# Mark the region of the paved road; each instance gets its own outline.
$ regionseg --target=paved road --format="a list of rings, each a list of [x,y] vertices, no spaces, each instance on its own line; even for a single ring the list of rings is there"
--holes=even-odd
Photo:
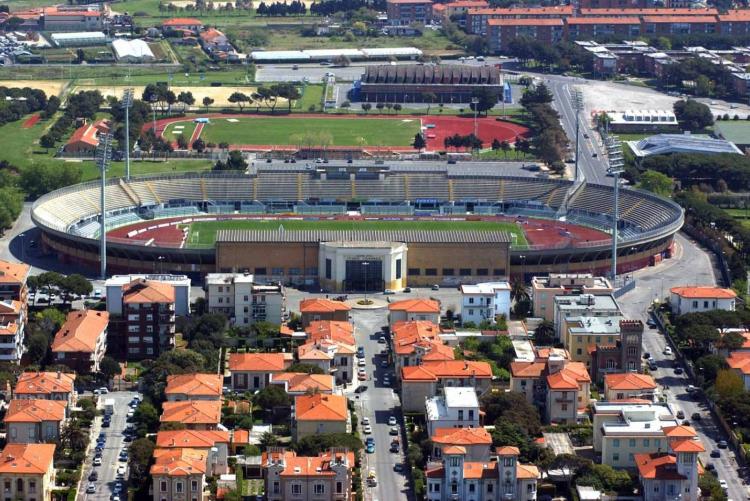
[[[687,392],[687,386],[694,383],[689,381],[686,374],[678,375],[674,373],[674,357],[663,355],[667,344],[665,336],[655,329],[647,329],[644,335],[643,346],[644,352],[648,352],[657,363],[658,369],[652,372],[658,384],[670,388],[665,390],[668,400],[684,411],[686,417],[696,429],[707,452],[701,455],[702,464],[712,463],[716,466],[718,477],[727,481],[729,485],[728,497],[735,500],[748,498],[746,488],[741,484],[737,471],[737,465],[732,451],[728,449],[722,450],[720,458],[709,458],[710,450],[717,449],[716,441],[727,439],[709,412],[704,399],[693,399]],[[681,233],[676,238],[678,244],[676,257],[666,261],[656,267],[639,270],[633,274],[637,282],[636,288],[621,297],[620,304],[626,318],[640,319],[645,323],[647,319],[647,309],[655,299],[668,296],[671,287],[687,283],[698,284],[716,284],[716,274],[711,256]],[[696,412],[702,416],[702,420],[694,420],[690,417]]]
[[[134,392],[116,391],[104,396],[102,400],[109,399],[115,399],[115,410],[109,428],[101,428],[101,417],[96,418],[94,426],[93,440],[95,441],[101,431],[105,431],[107,439],[102,454],[102,465],[97,467],[92,466],[95,444],[92,444],[89,454],[85,461],[81,485],[81,489],[78,494],[78,501],[105,501],[110,500],[116,480],[116,471],[118,466],[128,464],[118,461],[118,456],[123,447],[123,431],[126,426],[126,415],[129,409],[128,404],[138,393]],[[88,483],[88,476],[94,468],[99,476],[96,482],[96,492],[92,494],[86,494],[85,490]],[[123,491],[127,490],[124,485]],[[120,496],[122,500],[125,496]]]

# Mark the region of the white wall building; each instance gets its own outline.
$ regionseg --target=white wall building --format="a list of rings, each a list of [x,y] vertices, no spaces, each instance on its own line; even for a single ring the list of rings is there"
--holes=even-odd
[[[229,317],[231,323],[235,325],[249,325],[261,321],[266,321],[276,324],[281,324],[286,312],[284,288],[278,285],[260,285],[255,283],[253,274],[231,273],[213,273],[206,276],[205,286],[208,311],[224,313]]]
[[[586,316],[588,317],[607,316],[621,316],[622,314],[619,306],[613,295],[604,295],[582,294],[575,296],[556,296],[554,299],[554,312],[553,319],[556,337],[562,341],[567,328],[566,318]]]
[[[136,280],[145,280],[165,283],[173,286],[175,294],[175,314],[178,316],[186,316],[190,314],[190,292],[191,282],[190,278],[184,275],[158,274],[134,274],[130,275],[115,275],[111,277],[105,282],[107,310],[110,314],[122,315],[122,298],[123,286],[128,284]]]
[[[474,285],[461,285],[461,317],[462,323],[471,322],[478,325],[484,321],[488,321],[494,324],[495,318],[499,315],[505,315],[506,320],[510,318],[511,292],[510,284],[507,282],[487,282]]]
[[[670,303],[673,313],[678,315],[715,310],[735,311],[736,293],[731,289],[709,286],[684,286],[670,288]]]
[[[438,428],[452,428],[477,427],[481,424],[479,419],[480,409],[476,390],[472,387],[444,387],[442,396],[431,397],[426,400],[426,417],[429,436],[433,436]]]

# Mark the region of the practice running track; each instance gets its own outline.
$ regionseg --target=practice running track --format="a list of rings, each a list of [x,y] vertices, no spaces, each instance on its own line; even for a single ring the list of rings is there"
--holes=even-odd
[[[41,119],[41,115],[37,113],[31,116],[25,120],[22,124],[22,128],[26,129],[32,127]]]
[[[283,118],[309,118],[339,120],[346,119],[369,120],[408,118],[420,120],[423,133],[427,144],[426,149],[433,151],[445,149],[444,139],[455,134],[466,135],[474,132],[474,117],[440,116],[430,116],[412,117],[408,115],[391,115],[387,114],[371,115],[337,115],[315,114],[288,114],[275,116],[266,114],[226,114],[216,113],[201,115],[195,117],[214,119]],[[494,139],[514,143],[519,137],[529,137],[529,128],[510,122],[499,120],[494,117],[477,117],[477,132],[485,147],[489,147]],[[294,145],[274,144],[232,144],[229,149],[247,150],[296,149]],[[156,122],[156,134],[162,135],[169,124],[193,120],[196,118],[176,117],[161,119]],[[392,151],[415,151],[411,145],[382,145]],[[190,146],[199,137],[204,127],[204,123],[198,123],[190,140]],[[349,146],[332,146],[327,149],[353,149],[355,145]],[[144,131],[153,127],[152,122],[143,125]]]

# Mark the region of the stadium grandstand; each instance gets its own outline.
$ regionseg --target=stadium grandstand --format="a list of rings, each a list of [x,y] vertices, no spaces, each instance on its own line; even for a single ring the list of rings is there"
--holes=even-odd
[[[491,167],[426,163],[422,165],[317,165],[313,168],[295,164],[260,164],[243,173],[211,173],[131,177],[129,183],[117,177],[106,182],[108,249],[108,263],[112,271],[155,271],[158,262],[160,269],[198,274],[240,267],[253,270],[257,276],[276,275],[270,255],[282,256],[286,250],[305,254],[306,263],[280,271],[286,281],[318,282],[325,266],[322,249],[325,242],[316,236],[290,238],[281,233],[270,242],[258,240],[258,233],[219,231],[215,240],[196,245],[186,241],[188,229],[193,223],[243,217],[279,219],[279,231],[283,231],[284,219],[320,221],[356,216],[361,220],[451,220],[451,230],[445,242],[416,233],[410,242],[376,232],[378,242],[402,243],[409,247],[409,261],[393,266],[408,268],[409,283],[449,283],[472,278],[562,272],[607,271],[611,255],[612,187],[542,178],[504,176]],[[41,230],[44,247],[64,260],[94,265],[98,262],[98,236],[100,229],[99,182],[91,182],[59,189],[36,200],[31,217]],[[683,212],[677,204],[647,192],[623,188],[620,196],[618,270],[624,273],[647,265],[658,255],[669,257],[673,236],[683,224]],[[468,250],[465,265],[458,260],[439,268],[417,268],[413,248],[426,245],[433,254],[448,243]],[[528,242],[514,244],[510,235],[478,238],[475,231],[462,231],[461,223],[482,220],[505,220],[525,232]],[[221,258],[223,244],[232,255],[255,256],[252,265]],[[499,248],[492,264],[473,262],[479,255],[494,251]],[[335,241],[348,242],[346,233],[326,236]],[[392,244],[387,252],[392,256],[402,251]],[[330,248],[326,252],[341,254],[342,250]]]

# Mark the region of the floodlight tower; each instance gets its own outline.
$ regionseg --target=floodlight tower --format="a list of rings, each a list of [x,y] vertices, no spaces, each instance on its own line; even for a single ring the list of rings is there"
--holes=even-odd
[[[99,139],[99,144],[96,151],[96,162],[100,171],[101,181],[100,206],[100,273],[102,281],[106,279],[106,203],[105,198],[106,178],[106,174],[111,158],[111,142],[112,138],[111,134],[102,134]]]
[[[130,181],[130,148],[129,125],[129,112],[132,105],[134,92],[132,88],[128,88],[124,90],[121,105],[125,111],[125,177],[126,181]]]
[[[619,207],[619,176],[624,170],[624,163],[621,143],[616,137],[608,136],[606,142],[606,146],[608,158],[608,173],[614,177],[613,221],[612,226],[612,264],[611,277],[614,282],[617,274],[617,249],[618,229]]]
[[[571,91],[572,104],[575,111],[576,118],[575,157],[575,173],[574,180],[578,180],[579,168],[579,162],[580,146],[579,148],[580,113],[583,109],[583,98],[582,93],[578,88],[573,88]]]

